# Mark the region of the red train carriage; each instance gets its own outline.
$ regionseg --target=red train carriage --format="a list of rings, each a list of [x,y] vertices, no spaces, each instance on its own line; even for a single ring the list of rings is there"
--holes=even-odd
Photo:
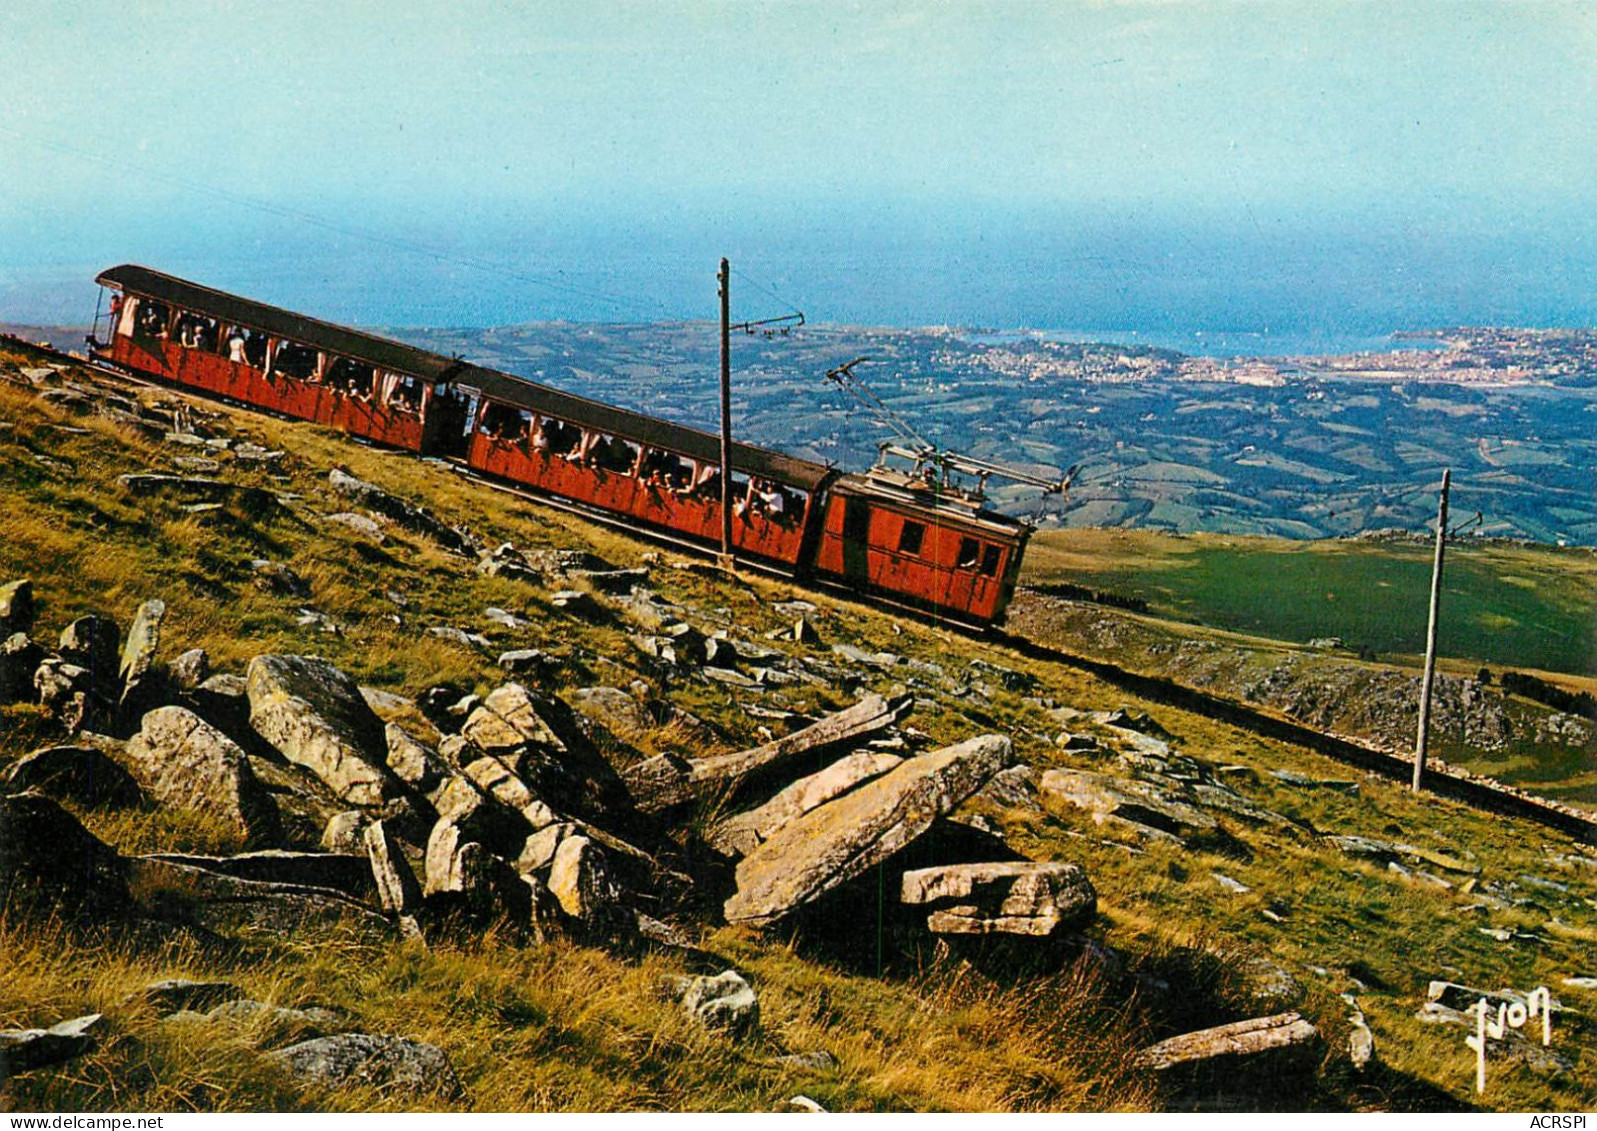
[[[96,345],[96,356],[141,373],[280,413],[337,427],[379,443],[458,460],[476,471],[585,505],[631,527],[653,529],[718,549],[721,535],[719,440],[715,436],[423,350],[255,302],[133,265],[102,272],[97,281],[114,290],[107,345]],[[984,508],[980,496],[880,466],[863,476],[841,476],[834,468],[745,444],[733,445],[734,546],[740,556],[967,621],[999,621],[1012,594],[1030,527]]]
[[[424,429],[432,387],[460,365],[458,361],[402,344],[237,297],[137,266],[123,265],[102,273],[96,281],[119,292],[112,304],[109,344],[96,355],[129,369],[284,414],[329,425],[381,443],[420,452],[424,445]]]
[[[721,531],[719,439],[712,435],[486,369],[470,367],[452,376],[451,397],[464,398],[469,425],[461,455],[471,468],[604,510],[634,523],[683,536],[710,546],[719,546]],[[817,501],[836,472],[827,466],[744,444],[733,444],[734,548],[738,554],[800,570],[808,555],[809,534],[816,528]]]

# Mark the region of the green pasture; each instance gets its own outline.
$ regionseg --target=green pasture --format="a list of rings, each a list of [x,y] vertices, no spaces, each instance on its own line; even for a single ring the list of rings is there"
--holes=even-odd
[[[1328,636],[1387,657],[1423,652],[1433,547],[1426,544],[1340,541],[1294,542],[1266,538],[1207,535],[1178,536],[1139,531],[1064,530],[1039,533],[1028,552],[1021,583],[1034,586],[1063,583],[1145,600],[1157,615],[1242,633],[1301,643]],[[1492,665],[1597,677],[1597,555],[1586,549],[1462,543],[1450,545],[1445,569],[1439,651],[1442,656]]]

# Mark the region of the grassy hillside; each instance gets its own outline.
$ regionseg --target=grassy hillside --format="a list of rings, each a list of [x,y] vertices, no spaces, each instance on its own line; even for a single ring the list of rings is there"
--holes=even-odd
[[[256,940],[238,952],[82,944],[53,925],[0,920],[0,1028],[35,1026],[110,1006],[110,1036],[68,1071],[27,1073],[0,1086],[0,1107],[23,1110],[408,1109],[418,1102],[393,1093],[305,1091],[264,1069],[249,1050],[268,1036],[172,1025],[118,1001],[155,977],[232,977],[267,1002],[339,1007],[371,1030],[429,1040],[449,1053],[466,1088],[465,1099],[422,1104],[481,1110],[773,1110],[801,1092],[832,1110],[1154,1110],[1180,1101],[1129,1059],[1134,1049],[1174,1033],[1294,1006],[1320,1026],[1326,1049],[1310,1081],[1251,1100],[1266,1107],[1341,1110],[1561,1109],[1597,1102],[1597,1047],[1569,1027],[1556,1035],[1561,1068],[1494,1061],[1491,1091],[1478,1098],[1463,1029],[1416,1019],[1433,977],[1493,988],[1546,986],[1586,1018],[1597,1014],[1597,993],[1563,979],[1589,973],[1597,929],[1597,854],[1559,834],[1438,800],[1198,714],[1142,703],[1087,673],[760,578],[731,580],[613,533],[463,481],[446,467],[356,445],[327,431],[196,403],[196,416],[233,447],[203,453],[0,380],[0,579],[33,578],[42,640],[88,610],[128,621],[140,600],[160,596],[169,607],[162,659],[201,646],[224,673],[264,650],[320,653],[375,689],[408,696],[442,680],[484,693],[503,679],[493,657],[502,648],[542,648],[563,661],[547,690],[631,685],[700,717],[710,729],[622,728],[603,749],[619,765],[668,748],[697,754],[759,742],[770,722],[745,707],[813,713],[838,708],[866,690],[915,693],[914,725],[934,744],[997,731],[1035,768],[1126,775],[1127,731],[1053,709],[1151,711],[1182,773],[1226,782],[1248,817],[1217,811],[1224,837],[1188,842],[1137,834],[1056,802],[979,797],[966,805],[1029,857],[1082,863],[1099,893],[1093,938],[1113,956],[1051,968],[959,957],[930,944],[894,953],[868,918],[831,925],[843,941],[806,929],[760,934],[705,921],[698,945],[747,973],[761,994],[762,1037],[739,1046],[692,1029],[658,991],[660,977],[685,969],[680,954],[629,956],[564,940],[529,949],[495,932],[422,947],[321,934]],[[647,617],[611,601],[595,616],[555,607],[547,586],[492,577],[395,526],[374,537],[328,519],[351,505],[328,490],[328,470],[337,464],[475,530],[489,544],[592,551],[615,566],[648,568],[648,588],[705,627],[833,664],[833,678],[742,690],[661,670],[632,641]],[[161,810],[130,816],[80,811],[88,828],[126,852],[236,848],[205,822]],[[217,458],[215,476],[262,493],[236,493],[211,510],[178,495],[129,493],[115,479],[199,456]],[[36,707],[0,706],[0,766],[56,738]],[[1431,863],[1395,868],[1338,851],[1329,834],[1402,841]],[[1361,1073],[1348,1064],[1345,993],[1353,995],[1375,1035],[1379,1062]],[[311,584],[308,598],[260,587],[251,560],[281,560]],[[783,601],[812,600],[819,645],[771,638],[793,618]],[[489,649],[451,643],[427,632],[438,625],[485,633]],[[779,1056],[826,1050],[835,1064],[805,1069]],[[0,368],[35,367],[39,358],[0,346]],[[239,440],[285,454],[269,461],[240,458]],[[484,618],[492,606],[527,622],[513,629]],[[844,663],[836,644],[886,658]],[[1096,743],[1058,744],[1062,726]]]
[[[1423,654],[1433,549],[1427,542],[1320,541],[1303,543],[1219,535],[1176,536],[1134,531],[1077,530],[1041,532],[1031,543],[1022,582],[1038,588],[1065,583],[1146,601],[1151,612],[1164,617],[1294,643],[1332,636],[1386,658]],[[1470,543],[1466,538],[1450,546],[1445,572],[1439,650],[1443,656],[1474,663],[1597,677],[1597,555],[1588,549]]]

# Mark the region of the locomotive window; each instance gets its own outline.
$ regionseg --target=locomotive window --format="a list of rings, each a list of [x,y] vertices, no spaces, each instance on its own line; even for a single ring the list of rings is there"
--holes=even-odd
[[[898,552],[917,556],[921,551],[925,530],[924,524],[906,521],[901,530],[898,546]]]
[[[1001,548],[996,545],[988,544],[984,548],[980,570],[981,574],[988,576],[996,576],[1003,556]]]
[[[962,537],[956,562],[956,568],[965,569],[974,569],[979,565],[981,544],[974,538],[968,537]]]

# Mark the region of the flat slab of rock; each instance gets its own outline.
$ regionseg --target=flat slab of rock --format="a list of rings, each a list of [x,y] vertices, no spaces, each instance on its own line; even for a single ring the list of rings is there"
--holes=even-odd
[[[19,793],[31,789],[57,800],[90,807],[131,808],[144,803],[144,795],[131,775],[99,748],[85,746],[57,746],[36,750],[13,763],[0,774],[0,783],[8,793]]]
[[[930,906],[928,928],[937,934],[980,934],[1003,933],[1045,938],[1064,928],[1083,927],[1096,912],[1096,893],[1080,865],[1057,862],[1018,861],[940,866],[907,872],[901,880],[901,899],[906,904]]]
[[[268,849],[225,856],[170,853],[149,854],[147,859],[200,868],[241,879],[303,887],[326,888],[361,900],[373,893],[373,881],[361,857],[329,853]]]
[[[206,1012],[228,1002],[243,998],[245,993],[238,984],[222,981],[200,981],[185,979],[170,979],[153,983],[134,995],[134,999],[145,1001],[161,1017],[184,1011]]]
[[[253,932],[283,934],[311,925],[340,924],[369,929],[378,937],[392,934],[389,921],[362,903],[332,889],[242,879],[206,869],[146,857],[127,860],[130,893],[146,914],[167,922],[198,927],[224,935]]]
[[[461,729],[461,735],[487,753],[515,749],[531,743],[562,752],[566,747],[540,712],[540,705],[525,687],[517,683],[508,683],[492,691],[470,715]]]
[[[277,809],[268,791],[257,781],[246,753],[227,736],[184,707],[168,706],[144,714],[139,733],[125,743],[123,762],[150,796],[167,807],[206,813],[222,820],[250,844],[274,843],[280,832]]]
[[[64,1062],[85,1054],[93,1049],[95,1042],[94,1030],[102,1020],[103,1014],[92,1014],[59,1023],[47,1029],[0,1030],[0,1085],[10,1076]]]
[[[938,817],[950,811],[1011,761],[1011,742],[1003,736],[985,735],[908,760],[887,773],[793,821],[745,858],[736,869],[737,890],[723,908],[729,922],[768,926],[899,851],[929,829]]]
[[[628,769],[622,777],[641,811],[658,812],[690,801],[704,793],[736,785],[755,775],[768,773],[807,754],[858,745],[908,716],[914,700],[907,696],[891,700],[872,694],[843,710],[783,738],[735,753],[688,761],[660,755]]]
[[[435,1094],[452,1097],[461,1093],[459,1080],[447,1055],[436,1046],[394,1036],[382,1036],[359,1033],[346,1033],[310,1040],[267,1054],[267,1059],[284,1067],[297,1082],[335,1088],[361,1085],[382,1088],[391,1088],[416,1094]]]
[[[422,897],[421,886],[398,844],[389,834],[382,821],[377,821],[366,828],[363,837],[371,873],[376,885],[380,904],[385,911],[398,915],[413,913],[420,904]]]
[[[125,711],[136,712],[144,705],[143,698],[149,694],[156,653],[160,645],[162,625],[166,612],[166,605],[161,599],[142,602],[138,608],[124,644],[119,669],[122,686],[121,705]]]
[[[425,509],[391,494],[338,468],[333,468],[329,475],[329,485],[334,491],[387,518],[406,529],[428,537],[445,550],[466,556],[475,556],[478,548],[469,535],[445,524]]]
[[[851,789],[891,770],[904,761],[894,754],[861,751],[845,756],[824,769],[792,783],[759,807],[734,816],[716,826],[705,839],[711,846],[730,855],[747,855],[789,823]]]
[[[1318,1030],[1296,1011],[1264,1016],[1176,1036],[1142,1050],[1136,1058],[1139,1063],[1161,1073],[1202,1064],[1218,1066],[1268,1057],[1271,1065],[1279,1070],[1311,1068],[1317,1056]]]
[[[290,761],[308,768],[341,798],[354,805],[375,806],[403,791],[399,781],[386,767],[387,741],[384,725],[369,707],[351,678],[328,662],[316,657],[270,654],[256,656],[248,665],[247,676],[251,726]]]

